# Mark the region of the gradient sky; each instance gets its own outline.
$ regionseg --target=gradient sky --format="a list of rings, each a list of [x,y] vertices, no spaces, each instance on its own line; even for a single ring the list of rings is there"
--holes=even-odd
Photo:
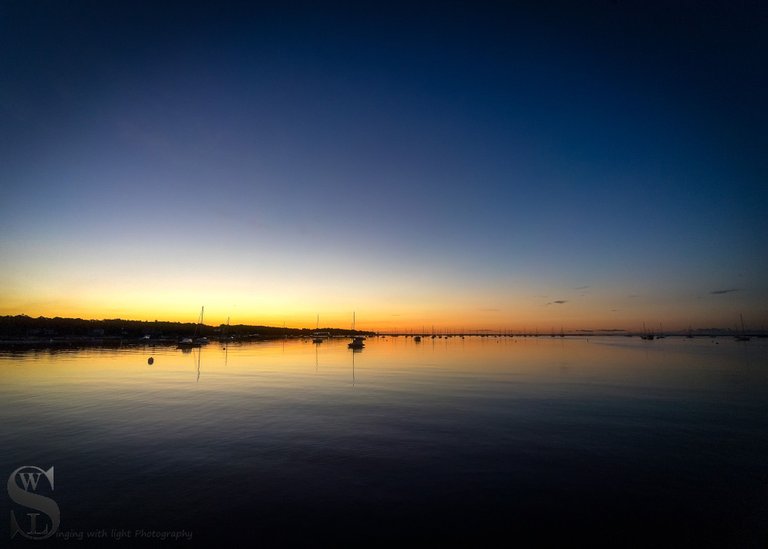
[[[469,328],[549,329],[666,327],[735,327],[740,313],[753,329],[768,326],[768,7],[762,2],[512,2],[504,9],[476,2],[392,3],[329,3],[63,2],[1,1],[0,7],[0,314],[194,321],[205,304],[208,321],[313,327],[318,312],[323,325],[349,326],[353,310],[362,329]]]

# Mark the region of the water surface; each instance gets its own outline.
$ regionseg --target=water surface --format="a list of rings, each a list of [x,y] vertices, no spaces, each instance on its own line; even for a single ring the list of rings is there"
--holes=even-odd
[[[4,480],[20,465],[55,466],[55,499],[61,510],[59,533],[100,530],[192,531],[191,544],[219,544],[239,540],[272,545],[362,545],[402,543],[482,543],[500,535],[509,544],[765,547],[768,532],[768,342],[672,338],[647,343],[636,338],[467,338],[440,339],[371,338],[362,352],[353,353],[342,339],[316,344],[296,340],[237,345],[214,344],[188,353],[165,347],[7,353],[0,355],[0,470]],[[16,506],[3,494],[0,517]],[[8,522],[0,518],[0,538],[8,539]],[[159,540],[133,538],[132,544],[151,546]]]

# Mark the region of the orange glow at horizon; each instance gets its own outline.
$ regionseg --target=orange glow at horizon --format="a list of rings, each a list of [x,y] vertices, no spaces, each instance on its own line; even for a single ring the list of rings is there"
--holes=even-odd
[[[53,300],[41,302],[2,299],[0,315],[25,314],[29,316],[64,317],[95,319],[121,318],[127,320],[149,321],[198,322],[201,307],[205,307],[204,323],[213,326],[226,323],[296,328],[314,328],[319,319],[320,328],[351,328],[354,314],[356,328],[360,330],[386,332],[447,333],[465,331],[508,331],[544,333],[581,330],[641,330],[645,323],[650,330],[679,330],[716,327],[733,328],[738,319],[737,310],[725,315],[719,311],[700,310],[680,312],[672,308],[637,306],[631,311],[605,311],[605,307],[581,305],[529,303],[525,305],[490,308],[470,307],[463,304],[447,304],[442,308],[435,306],[395,306],[385,303],[366,303],[364,307],[350,307],[345,310],[323,306],[312,308],[294,303],[281,304],[263,301],[227,306],[215,300],[190,308],[187,303],[181,305],[168,296],[146,304],[128,298],[105,305],[93,300]],[[750,323],[750,315],[745,315],[745,322]]]
[[[650,330],[686,330],[690,328],[735,328],[742,313],[748,327],[761,330],[768,322],[758,300],[736,291],[716,296],[700,290],[695,293],[682,284],[664,290],[628,280],[620,285],[604,282],[598,287],[569,288],[558,279],[522,277],[511,280],[502,277],[473,279],[470,275],[450,272],[441,278],[426,276],[414,277],[412,269],[382,271],[373,267],[359,269],[355,276],[346,276],[340,266],[325,263],[317,266],[321,276],[300,267],[253,274],[245,264],[223,276],[212,267],[219,262],[206,261],[192,274],[174,264],[127,268],[125,257],[114,263],[76,264],[70,261],[53,276],[37,258],[13,266],[0,275],[0,315],[56,316],[95,319],[122,318],[127,320],[197,322],[203,305],[207,325],[236,324],[315,328],[318,314],[320,327],[350,328],[356,312],[356,329],[372,331],[431,332],[491,330],[544,333],[581,330],[642,330],[644,322]]]

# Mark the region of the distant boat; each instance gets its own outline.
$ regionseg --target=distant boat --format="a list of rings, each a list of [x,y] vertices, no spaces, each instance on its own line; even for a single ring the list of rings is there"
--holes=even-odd
[[[200,347],[202,343],[197,343],[191,338],[187,337],[182,339],[178,342],[178,347],[181,348],[185,348]]]
[[[203,324],[204,314],[204,305],[201,309],[201,311],[198,323],[195,328],[195,331],[192,337],[186,337],[179,341],[178,346],[180,348],[186,348],[199,347],[208,344],[209,342],[208,338],[204,336],[198,337],[197,336],[198,331]]]
[[[364,343],[364,337],[358,336],[353,336],[352,341],[348,344],[348,348],[355,350],[356,349],[363,349],[365,344]],[[352,331],[355,332],[355,314],[353,311],[352,327]]]
[[[738,341],[749,341],[750,337],[746,335],[746,332],[744,326],[743,316],[740,312],[741,330],[741,334],[735,336],[735,340]]]
[[[421,336],[417,336],[419,335],[415,336],[414,337],[414,342],[419,343],[421,342]]]
[[[203,326],[204,320],[204,307],[205,306],[201,307],[201,311],[198,326],[196,327],[195,334],[196,335],[198,330]],[[209,342],[208,338],[204,336],[196,337],[194,341],[199,344],[202,345],[208,344]]]
[[[348,348],[353,349],[360,349],[364,348],[365,344],[364,343],[364,337],[354,337],[352,341],[348,344]]]
[[[228,317],[226,325],[222,325],[221,327],[219,341],[223,343],[234,340],[233,336],[229,335],[230,323],[230,317]]]
[[[313,343],[318,344],[322,343],[331,336],[329,332],[319,332],[319,315],[318,313],[316,324],[316,331],[313,335],[313,340],[312,338]]]
[[[653,340],[654,336],[652,332],[647,331],[647,329],[645,323],[643,323],[643,335],[641,335],[641,339],[646,340]]]

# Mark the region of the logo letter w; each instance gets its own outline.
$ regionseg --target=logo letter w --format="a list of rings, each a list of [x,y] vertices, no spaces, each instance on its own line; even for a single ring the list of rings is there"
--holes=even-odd
[[[36,491],[39,480],[41,473],[29,472],[22,472],[18,474],[21,479],[21,482],[25,490],[25,491],[29,491],[29,486],[32,485],[32,490]]]

